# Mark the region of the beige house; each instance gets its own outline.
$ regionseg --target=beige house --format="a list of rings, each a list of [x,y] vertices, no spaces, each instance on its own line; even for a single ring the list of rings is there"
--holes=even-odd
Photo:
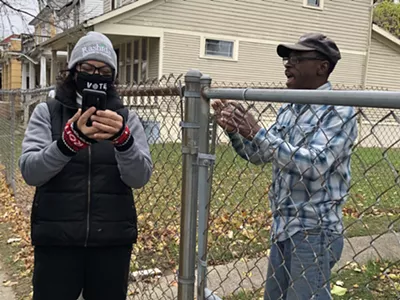
[[[21,79],[21,63],[18,59],[21,54],[21,35],[14,34],[0,41],[0,64],[2,72],[0,78],[0,89],[20,89],[22,84]]]
[[[319,31],[325,33],[336,41],[342,52],[342,59],[332,77],[333,82],[340,85],[361,87],[368,86],[378,86],[390,89],[400,89],[400,81],[398,77],[400,65],[393,62],[400,61],[400,40],[372,24],[373,0],[285,0],[264,1],[224,0],[215,1],[205,0],[139,0],[132,2],[125,2],[121,0],[104,0],[103,15],[90,19],[41,43],[40,47],[49,51],[71,51],[74,44],[85,31],[93,30],[106,34],[114,43],[119,59],[119,82],[135,82],[164,75],[185,73],[191,68],[198,68],[204,73],[211,75],[214,81],[229,83],[246,82],[278,83],[285,81],[281,59],[276,54],[276,45],[281,42],[293,42],[304,32]]]
[[[377,86],[393,90],[400,90],[400,40],[377,26],[373,25],[371,44],[369,48],[367,67],[367,77],[366,81],[368,86]]]
[[[100,15],[103,11],[102,0],[88,0],[84,1],[70,0],[60,0],[56,1],[48,1],[48,4],[41,8],[38,14],[28,24],[34,27],[34,34],[25,34],[22,40],[22,52],[25,56],[21,57],[22,65],[22,76],[30,79],[23,84],[23,88],[47,87],[49,84],[53,85],[59,70],[65,70],[67,63],[67,51],[55,51],[50,47],[42,47],[41,45],[46,41],[65,31],[78,25],[83,21]]]

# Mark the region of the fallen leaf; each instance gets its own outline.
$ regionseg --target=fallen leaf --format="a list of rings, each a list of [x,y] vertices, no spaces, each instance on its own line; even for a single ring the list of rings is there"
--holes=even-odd
[[[346,294],[347,293],[347,289],[336,285],[334,285],[331,291],[331,294],[339,296],[342,296]]]
[[[18,284],[18,282],[13,282],[9,280],[3,283],[3,285],[7,287],[10,287]]]
[[[400,275],[399,274],[395,274],[391,273],[387,275],[389,276],[388,277],[393,280],[395,280],[400,279]]]
[[[10,238],[7,240],[7,244],[15,243],[16,242],[20,242],[21,240],[21,238]]]
[[[344,286],[344,282],[339,280],[338,282],[337,280],[335,284],[338,286],[343,287]]]

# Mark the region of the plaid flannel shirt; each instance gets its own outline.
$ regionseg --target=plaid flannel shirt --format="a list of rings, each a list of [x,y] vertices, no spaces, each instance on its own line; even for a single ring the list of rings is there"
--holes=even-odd
[[[299,231],[311,229],[319,227],[341,233],[343,229],[342,218],[342,207],[347,198],[351,175],[350,164],[351,149],[357,137],[357,125],[354,107],[323,105],[284,104],[279,110],[276,122],[269,130],[261,129],[251,142],[237,133],[228,134],[234,149],[241,157],[256,165],[272,162],[273,170],[272,184],[269,193],[270,205],[273,216],[272,238],[282,242]],[[319,88],[325,90],[332,90],[329,82]]]

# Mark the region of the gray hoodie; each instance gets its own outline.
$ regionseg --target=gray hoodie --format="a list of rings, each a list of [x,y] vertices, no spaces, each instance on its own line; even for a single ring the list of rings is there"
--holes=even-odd
[[[46,103],[40,103],[35,108],[29,122],[22,144],[22,154],[19,160],[19,164],[23,178],[28,185],[36,186],[40,186],[46,183],[53,177],[59,173],[70,160],[72,157],[65,156],[59,149],[56,142],[52,140],[51,125],[50,114]],[[133,145],[125,151],[121,152],[115,150],[115,155],[120,173],[121,178],[124,183],[133,188],[142,188],[149,180],[152,173],[152,162],[149,147],[145,133],[141,123],[136,113],[131,110],[126,123],[127,124],[134,139]]]

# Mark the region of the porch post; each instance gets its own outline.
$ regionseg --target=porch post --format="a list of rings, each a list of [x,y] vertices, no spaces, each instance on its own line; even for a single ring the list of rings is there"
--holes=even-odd
[[[47,83],[46,76],[46,58],[43,54],[40,58],[40,87],[46,87]]]
[[[36,74],[35,67],[34,63],[30,62],[29,63],[29,89],[34,89],[36,86]]]
[[[29,84],[28,88],[31,89],[35,89],[36,87],[36,75],[35,64],[31,62],[29,62],[29,71],[28,69],[29,75]],[[26,93],[25,96],[23,108],[24,110],[24,118],[23,116],[24,124],[24,128],[26,128],[29,120],[29,107],[28,102],[29,104],[31,99],[31,95],[30,93]]]
[[[71,43],[68,43],[67,46],[67,63],[69,62],[71,54],[73,48]]]
[[[28,64],[23,61],[22,62],[22,79],[21,88],[24,90],[28,89],[27,88],[28,69]]]
[[[51,59],[50,84],[52,85],[56,83],[56,79],[58,71],[57,58],[57,50],[53,50],[51,51],[52,55]]]

